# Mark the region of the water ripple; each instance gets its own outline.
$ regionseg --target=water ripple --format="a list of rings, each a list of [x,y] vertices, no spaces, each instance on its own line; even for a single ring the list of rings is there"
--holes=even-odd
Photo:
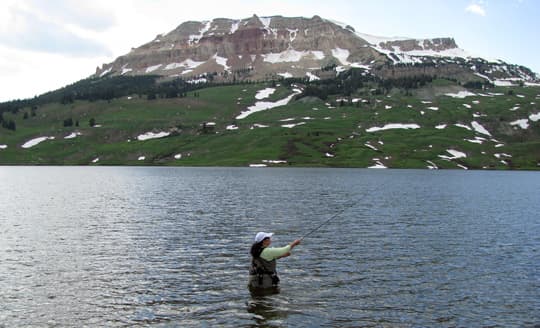
[[[540,206],[535,197],[540,180],[537,174],[522,172],[395,171],[296,169],[263,170],[220,168],[111,168],[1,167],[1,187],[3,215],[0,219],[0,326],[120,326],[273,327],[306,326],[314,327],[531,326],[540,324],[540,223],[537,218]],[[263,296],[250,295],[247,289],[248,250],[255,231],[275,231],[274,245],[289,243],[342,209],[343,213],[304,240],[291,257],[280,260],[278,267],[282,280],[281,293]]]

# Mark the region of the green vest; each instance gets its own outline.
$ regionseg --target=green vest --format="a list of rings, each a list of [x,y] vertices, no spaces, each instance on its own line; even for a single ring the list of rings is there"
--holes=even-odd
[[[278,286],[279,280],[276,270],[276,260],[268,261],[260,257],[252,258],[252,263],[250,271],[249,287],[258,288],[269,288]]]

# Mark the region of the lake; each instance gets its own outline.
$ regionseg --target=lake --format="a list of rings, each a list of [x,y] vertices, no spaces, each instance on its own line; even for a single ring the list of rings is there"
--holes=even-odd
[[[0,167],[0,326],[133,326],[258,327],[486,327],[532,327],[540,325],[540,174],[536,172],[268,168],[52,167]],[[337,213],[336,217],[308,236],[289,258],[277,260],[281,281],[281,293],[264,296],[251,295],[247,288],[247,274],[250,260],[249,249],[257,231],[274,232],[273,246],[283,246],[314,228]]]

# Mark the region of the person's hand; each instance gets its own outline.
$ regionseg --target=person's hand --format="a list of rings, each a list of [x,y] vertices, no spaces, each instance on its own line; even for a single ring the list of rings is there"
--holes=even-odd
[[[300,239],[295,239],[297,240],[293,241],[291,246],[293,247],[298,245],[302,242],[301,241]]]

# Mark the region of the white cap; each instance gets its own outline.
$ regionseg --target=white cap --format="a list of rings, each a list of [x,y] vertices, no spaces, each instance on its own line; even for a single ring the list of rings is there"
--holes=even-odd
[[[258,232],[255,237],[255,242],[258,243],[262,241],[263,239],[272,237],[273,233],[259,232]]]

